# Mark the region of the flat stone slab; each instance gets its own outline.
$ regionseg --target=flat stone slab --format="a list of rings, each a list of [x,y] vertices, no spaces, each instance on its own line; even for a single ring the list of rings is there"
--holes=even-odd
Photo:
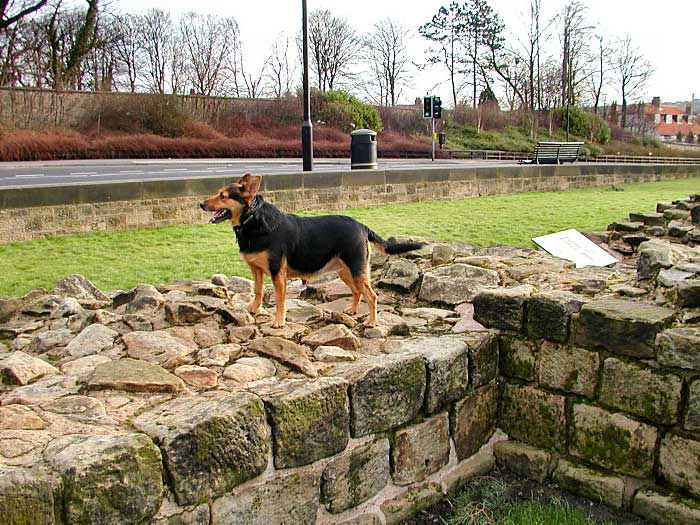
[[[694,370],[700,370],[700,328],[685,327],[683,328],[674,328],[666,330],[658,334],[656,341],[657,353],[657,359],[662,366],[674,368],[680,368]]]
[[[394,259],[385,265],[379,283],[386,286],[395,287],[406,291],[412,289],[420,279],[420,274],[418,266],[413,262],[403,259]]]
[[[509,440],[505,441],[500,441],[494,444],[494,454],[499,465],[505,466],[509,470],[519,475],[542,483],[549,478],[554,467],[555,462],[551,453],[545,450],[534,447],[517,441]]]
[[[125,334],[122,338],[127,350],[128,357],[147,361],[168,369],[173,369],[181,365],[194,363],[192,355],[197,349],[195,343],[187,344],[180,338],[175,337],[166,331],[156,331],[152,332],[142,331],[136,331]]]
[[[527,317],[525,327],[527,335],[534,339],[544,338],[551,341],[563,343],[568,340],[572,314],[579,312],[582,306],[588,300],[580,296],[569,292],[558,291],[541,293],[530,296],[527,300],[526,305]]]
[[[250,349],[255,352],[270,357],[299,371],[310,377],[317,377],[318,373],[308,357],[303,347],[291,341],[277,337],[266,337],[252,341]]]
[[[186,389],[183,381],[160,366],[141,360],[126,358],[112,361],[97,365],[88,383],[88,389],[93,390],[111,389],[132,392],[165,392],[175,393]]]
[[[239,383],[243,384],[274,376],[276,372],[276,368],[273,362],[267,358],[259,357],[242,357],[233,364],[224,369],[222,376],[227,379],[231,379]]]
[[[353,363],[336,365],[330,372],[331,375],[342,377],[350,383],[349,393],[351,406],[350,428],[352,437],[360,437],[368,434],[382,432],[413,420],[422,407],[426,381],[426,370],[422,355],[401,353],[374,357]]]
[[[101,324],[91,324],[78,334],[66,347],[66,353],[72,357],[83,357],[101,352],[112,347],[114,340],[119,334],[115,331]]]
[[[53,440],[44,452],[44,456],[48,462],[62,477],[64,489],[65,515],[69,523],[135,523],[146,521],[156,513],[161,504],[163,496],[163,478],[161,454],[151,439],[144,435],[134,433],[115,436],[66,436]]]
[[[482,291],[473,298],[474,310],[474,319],[485,327],[520,332],[524,326],[524,306],[526,301],[532,293],[533,289],[530,285],[524,285],[511,288],[496,288]]]
[[[673,310],[648,304],[625,300],[613,299],[604,299],[588,303],[583,305],[575,324],[574,341],[576,345],[592,347],[602,347],[614,353],[631,357],[642,358],[649,358],[654,356],[654,348],[656,335],[670,324],[675,314]]]
[[[342,451],[346,448],[349,438],[349,404],[347,396],[348,382],[337,377],[325,377],[314,380],[289,380],[273,386],[254,389],[263,399],[266,407],[274,441],[273,453],[275,466],[280,469],[307,465],[325,457],[329,457]]]
[[[454,305],[472,301],[477,294],[485,288],[498,286],[500,279],[496,271],[460,263],[448,266],[440,267],[424,273],[419,295],[419,299],[430,302]]]
[[[676,496],[659,493],[651,489],[642,489],[634,497],[632,509],[634,513],[654,523],[662,523],[670,525],[700,525],[700,507],[689,505],[681,500]]]
[[[360,347],[359,339],[345,326],[341,324],[331,324],[313,332],[302,339],[302,343],[315,347],[323,345],[326,346],[337,346],[349,351],[356,350]]]
[[[615,508],[622,508],[624,500],[625,484],[622,477],[613,476],[561,459],[553,473],[553,481],[562,489]]]
[[[179,398],[163,404],[137,417],[133,423],[136,428],[153,438],[162,450],[164,463],[169,475],[176,498],[180,505],[190,505],[224,495],[240,484],[259,475],[266,468],[270,439],[265,424],[265,415],[262,402],[257,396],[247,393],[236,393],[210,398]]]
[[[40,359],[21,351],[17,351],[0,361],[0,377],[3,383],[19,385],[26,385],[46,376],[61,374],[58,369],[46,362]]]

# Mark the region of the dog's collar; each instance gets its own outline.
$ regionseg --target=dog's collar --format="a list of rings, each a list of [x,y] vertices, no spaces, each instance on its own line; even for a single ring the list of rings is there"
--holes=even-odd
[[[246,206],[241,216],[242,220],[239,224],[233,227],[233,231],[237,232],[255,217],[255,212],[257,208],[256,203],[258,198],[255,198],[251,204]]]

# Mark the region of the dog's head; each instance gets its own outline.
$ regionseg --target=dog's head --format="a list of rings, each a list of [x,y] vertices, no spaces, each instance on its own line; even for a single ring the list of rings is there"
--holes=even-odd
[[[214,213],[208,220],[209,223],[216,224],[229,219],[234,226],[239,225],[241,216],[246,208],[248,207],[260,188],[262,177],[246,174],[237,182],[232,183],[219,189],[217,194],[200,203],[200,208],[205,211]]]

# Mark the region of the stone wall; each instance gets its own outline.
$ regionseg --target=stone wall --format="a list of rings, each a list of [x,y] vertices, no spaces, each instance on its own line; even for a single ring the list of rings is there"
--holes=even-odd
[[[618,293],[590,293],[590,288],[580,288],[578,293],[553,291],[534,293],[528,288],[499,289],[482,293],[474,299],[475,319],[499,331],[500,369],[503,379],[498,425],[514,440],[496,444],[496,460],[518,473],[540,481],[551,480],[565,490],[575,492],[614,507],[628,509],[653,522],[676,525],[700,524],[700,333],[697,309],[700,304],[700,250],[686,246],[700,231],[700,199],[694,197],[673,203],[659,203],[662,213],[630,214],[631,219],[612,224],[606,236],[611,246],[621,247],[629,254],[628,265],[637,265],[634,281],[610,285]],[[639,238],[637,243],[624,233],[631,231]],[[594,288],[606,286],[590,282]]]
[[[404,170],[379,170],[356,172],[323,172],[271,175],[264,177],[264,196],[287,212],[302,211],[341,210],[345,208],[429,200],[443,200],[532,191],[547,191],[700,176],[700,166],[656,165],[635,166],[602,164],[598,165],[587,164],[570,166],[468,167],[458,166],[447,168]],[[139,227],[152,227],[176,224],[200,224],[206,220],[196,204],[231,180],[220,177],[160,181],[135,181],[118,183],[67,185],[52,187],[29,187],[0,189],[0,242],[20,241],[50,236],[96,231],[113,231]]]
[[[272,290],[266,288],[264,308],[253,316],[247,311],[253,283],[246,279],[216,275],[208,280],[139,285],[132,290],[103,292],[79,275],[62,279],[52,291],[38,289],[18,298],[0,299],[0,515],[6,524],[142,523],[165,524],[396,524],[499,463],[519,474],[560,487],[664,525],[700,524],[700,250],[690,239],[700,223],[700,197],[665,204],[667,210],[689,211],[678,227],[688,228],[685,245],[667,234],[643,243],[631,254],[615,252],[620,261],[611,268],[577,268],[571,263],[532,249],[431,243],[403,258],[372,256],[372,280],[379,294],[378,326],[366,328],[359,323],[368,310],[349,317],[350,291],[338,278],[288,284],[286,327],[272,328]],[[616,244],[619,225],[634,221],[621,221],[609,231],[609,243]]]

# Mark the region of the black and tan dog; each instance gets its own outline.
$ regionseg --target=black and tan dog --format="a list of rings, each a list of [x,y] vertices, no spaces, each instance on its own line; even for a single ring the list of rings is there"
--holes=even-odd
[[[301,278],[305,280],[323,272],[335,271],[352,292],[353,303],[345,312],[351,315],[356,314],[363,295],[369,307],[369,314],[364,326],[375,326],[377,321],[377,296],[370,284],[369,243],[373,243],[378,250],[385,254],[398,254],[421,248],[421,243],[392,243],[384,241],[373,231],[350,217],[337,215],[305,217],[284,213],[258,195],[262,177],[247,174],[238,181],[220,189],[218,194],[200,203],[201,209],[215,214],[208,221],[215,224],[229,219],[233,226],[242,256],[251,269],[254,277],[254,297],[247,310],[256,314],[261,307],[264,274],[271,276],[275,291],[276,313],[272,327],[282,327],[285,323],[286,311],[285,307],[286,283],[288,278]]]

